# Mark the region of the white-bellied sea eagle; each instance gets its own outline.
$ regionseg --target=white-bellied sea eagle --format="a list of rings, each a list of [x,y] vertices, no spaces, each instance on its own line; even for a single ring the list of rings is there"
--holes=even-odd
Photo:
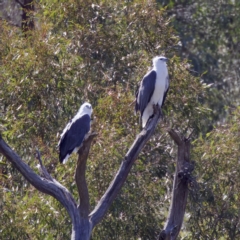
[[[59,148],[59,159],[60,163],[66,163],[66,162],[71,154],[78,151],[86,135],[90,130],[92,107],[90,103],[85,102],[80,108],[76,115],[74,117],[66,126],[61,135],[61,136],[60,140],[58,144]]]
[[[144,128],[149,118],[153,116],[153,104],[157,104],[161,107],[163,106],[169,87],[169,78],[167,66],[166,61],[167,63],[167,58],[163,56],[158,56],[153,58],[153,66],[152,70],[147,73],[143,78],[140,84],[140,87],[136,93],[136,97],[135,112],[140,111],[142,120],[142,127]]]

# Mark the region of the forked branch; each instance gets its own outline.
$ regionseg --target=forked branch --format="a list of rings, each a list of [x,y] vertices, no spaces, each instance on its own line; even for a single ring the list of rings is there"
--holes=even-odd
[[[71,194],[67,189],[54,179],[52,178],[43,165],[41,159],[39,151],[38,154],[38,158],[42,172],[44,177],[41,177],[32,170],[5,142],[0,135],[0,151],[18,170],[26,179],[31,184],[40,191],[56,198],[67,210],[72,220],[72,240],[77,240],[81,239],[86,240],[90,239],[92,229],[100,222],[121,189],[133,165],[139,154],[153,133],[162,115],[161,110],[159,106],[154,106],[154,117],[148,122],[146,126],[136,138],[134,142],[124,158],[118,172],[105,193],[91,214],[89,214],[89,198],[87,185],[85,177],[86,165],[87,160],[91,143],[96,134],[91,134],[88,138],[84,140],[83,144],[79,151],[79,155],[78,162],[75,174],[75,178],[78,189],[80,201],[79,207],[76,203]]]
[[[18,170],[25,178],[25,179],[37,189],[41,192],[45,193],[52,196],[60,202],[65,207],[69,214],[74,224],[74,222],[78,217],[77,206],[75,201],[71,194],[65,187],[55,180],[54,181],[44,178],[41,177],[37,174],[23,161],[22,160],[19,155],[16,154],[6,143],[2,138],[0,135],[0,151]]]

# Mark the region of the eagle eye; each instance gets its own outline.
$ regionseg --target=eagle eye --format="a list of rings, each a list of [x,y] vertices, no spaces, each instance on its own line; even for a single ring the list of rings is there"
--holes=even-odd
[[[163,57],[160,57],[159,60],[163,61],[167,61],[167,58]]]

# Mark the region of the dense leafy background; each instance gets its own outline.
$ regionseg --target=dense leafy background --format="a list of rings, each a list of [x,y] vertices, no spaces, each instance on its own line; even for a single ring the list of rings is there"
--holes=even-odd
[[[78,197],[73,175],[77,155],[71,157],[68,163],[63,166],[58,163],[57,143],[63,127],[84,101],[90,101],[94,109],[94,117],[93,130],[99,132],[89,155],[87,174],[92,210],[99,200],[117,171],[121,161],[140,129],[139,118],[133,114],[135,108],[131,105],[139,82],[150,66],[152,57],[163,54],[170,58],[169,67],[171,86],[164,110],[164,118],[134,166],[120,194],[111,207],[105,218],[93,232],[93,239],[155,239],[166,219],[170,202],[176,149],[166,130],[171,127],[178,130],[183,135],[188,135],[194,128],[192,156],[196,163],[196,174],[199,184],[197,189],[193,189],[180,238],[191,239],[237,239],[239,232],[239,188],[238,180],[240,116],[239,109],[235,109],[239,102],[239,34],[238,1],[230,1],[223,4],[216,0],[212,1],[155,1],[79,1],[75,0],[61,1],[52,1],[42,0],[35,3],[36,12],[34,18],[37,28],[25,37],[20,28],[0,20],[0,124],[1,134],[28,164],[37,171],[37,162],[34,156],[36,147],[40,149],[44,162],[50,173],[73,192],[75,199]],[[56,200],[40,193],[27,183],[24,178],[2,157],[0,163],[0,223],[0,232],[4,239],[69,239],[71,228],[70,220],[65,210]]]

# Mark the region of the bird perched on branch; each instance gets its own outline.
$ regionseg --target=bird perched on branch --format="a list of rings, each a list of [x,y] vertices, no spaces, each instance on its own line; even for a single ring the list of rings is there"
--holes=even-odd
[[[76,115],[74,117],[66,126],[61,135],[61,136],[60,140],[58,144],[59,150],[59,159],[60,163],[66,163],[70,155],[74,152],[78,152],[79,148],[80,148],[83,141],[90,130],[91,117],[92,111],[92,107],[90,103],[85,102],[80,108]]]
[[[167,63],[167,58],[163,56],[158,56],[153,58],[153,66],[152,70],[147,73],[143,78],[140,84],[138,91],[136,93],[136,97],[135,112],[140,111],[142,120],[142,127],[145,127],[149,118],[153,116],[153,105],[157,104],[162,107],[166,98],[169,87],[169,78],[167,66],[166,61]]]

